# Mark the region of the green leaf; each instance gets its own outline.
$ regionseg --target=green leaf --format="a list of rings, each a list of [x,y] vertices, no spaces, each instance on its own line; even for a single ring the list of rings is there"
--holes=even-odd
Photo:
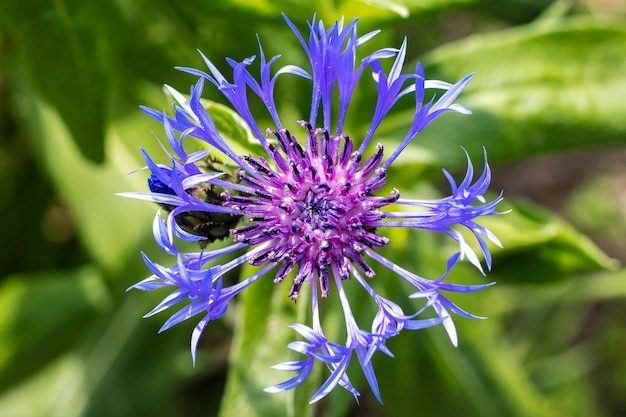
[[[118,192],[145,190],[145,178],[140,175],[128,176],[129,172],[143,165],[138,151],[130,151],[128,147],[148,136],[150,120],[137,109],[134,113],[110,128],[106,140],[106,163],[96,165],[85,158],[75,144],[72,136],[59,113],[40,96],[25,85],[20,85],[20,104],[24,114],[28,114],[27,126],[30,130],[36,154],[40,162],[49,175],[63,201],[71,210],[83,243],[90,254],[109,271],[123,269],[130,257],[137,256],[138,248],[150,240],[151,220],[156,207],[149,204],[115,196]],[[123,140],[132,137],[135,142]]]
[[[424,130],[410,147],[412,154],[403,155],[404,161],[440,165],[444,162],[447,167],[464,164],[464,154],[458,150],[462,145],[474,155],[480,155],[483,146],[487,148],[490,161],[506,161],[552,151],[563,151],[584,147],[626,143],[626,103],[622,98],[626,93],[626,25],[622,22],[604,22],[587,18],[560,20],[472,37],[439,48],[423,59],[427,78],[455,82],[471,72],[477,73],[458,100],[474,112],[470,117],[447,113]],[[414,109],[389,119],[379,134],[387,142],[399,142],[408,129]]]
[[[8,18],[6,24],[17,46],[15,52],[20,72],[46,101],[56,108],[83,155],[95,162],[102,162],[104,155],[104,130],[103,119],[105,95],[109,81],[107,74],[115,74],[115,68],[111,58],[118,55],[110,49],[116,45],[115,39],[119,39],[121,23],[112,4],[98,1],[86,2],[71,0],[54,2],[40,1],[30,2],[28,8],[18,2],[9,2],[4,12]]]
[[[501,239],[503,249],[493,250],[493,272],[489,275],[499,282],[534,283],[546,283],[561,279],[574,274],[606,269],[615,269],[617,265],[616,261],[608,257],[590,239],[556,216],[535,205],[519,201],[513,202],[508,200],[499,207],[500,212],[511,208],[511,212],[503,216],[481,219],[480,223],[485,226]]]
[[[82,333],[101,310],[111,302],[101,276],[94,268],[86,267],[75,270],[15,275],[5,278],[0,286],[0,338],[3,342],[0,347],[0,389],[17,384],[20,380],[37,371],[61,352],[74,344],[78,335]]]
[[[183,400],[188,394],[180,392],[185,381],[188,387],[193,370],[190,363],[188,337],[190,330],[180,328],[166,336],[158,335],[154,326],[140,318],[146,307],[128,296],[123,302],[105,298],[98,282],[94,286],[91,268],[86,268],[73,275],[70,271],[64,276],[56,274],[42,275],[42,285],[29,285],[28,280],[37,276],[19,276],[0,292],[0,301],[7,301],[8,314],[0,326],[3,342],[17,352],[11,363],[1,368],[3,389],[0,393],[0,414],[17,417],[43,416],[56,417],[147,415],[158,417],[165,417],[177,414],[200,415],[208,409],[215,408],[220,391],[207,393],[202,397],[208,402],[190,405]],[[201,360],[195,371],[198,375],[211,376],[207,361]],[[16,293],[23,294],[19,306],[14,302]],[[29,291],[24,294],[14,289],[23,287]],[[98,315],[90,314],[97,310]]]
[[[389,24],[393,22],[401,21],[410,17],[414,18],[435,13],[452,7],[470,4],[475,2],[475,0],[357,0],[329,2],[324,0],[317,3],[321,5],[331,4],[327,9],[327,13],[320,16],[325,19],[339,19],[342,17],[357,17],[368,25],[372,24]],[[317,9],[325,10],[321,6]]]
[[[478,0],[316,0],[308,2],[300,0],[258,0],[253,2],[244,0],[225,0],[218,2],[206,2],[195,0],[186,5],[180,6],[190,11],[194,9],[196,18],[203,16],[210,16],[216,13],[223,13],[225,18],[231,18],[239,21],[249,19],[254,16],[257,20],[261,18],[267,21],[282,21],[281,13],[285,13],[296,25],[301,25],[307,20],[311,20],[314,15],[324,20],[327,26],[334,21],[342,18],[349,19],[357,17],[368,25],[384,23],[389,24],[413,16],[430,14],[456,6],[470,4]]]

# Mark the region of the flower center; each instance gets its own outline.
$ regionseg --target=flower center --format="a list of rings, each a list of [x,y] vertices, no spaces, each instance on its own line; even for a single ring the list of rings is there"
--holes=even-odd
[[[275,282],[280,282],[297,266],[297,273],[289,296],[295,300],[305,279],[319,277],[323,298],[327,295],[329,288],[328,269],[344,279],[349,278],[351,265],[355,265],[369,277],[375,273],[361,256],[364,246],[385,246],[389,239],[374,233],[384,214],[377,209],[394,202],[400,197],[395,189],[390,197],[379,197],[372,194],[385,185],[386,172],[380,165],[383,156],[382,145],[364,164],[360,152],[354,152],[351,138],[342,136],[334,138],[325,131],[315,130],[308,124],[302,123],[308,131],[308,141],[305,150],[287,130],[270,131],[277,139],[280,150],[270,144],[267,149],[270,160],[248,156],[243,158],[250,168],[240,174],[240,180],[255,191],[249,196],[228,196],[225,205],[237,208],[248,217],[249,223],[232,231],[235,240],[251,245],[266,244],[256,257],[250,261],[254,265],[261,265],[269,261],[281,265],[276,275]]]
[[[310,190],[306,192],[305,200],[295,203],[300,213],[298,219],[302,222],[309,224],[316,229],[320,229],[328,222],[327,213],[329,202],[326,197]]]

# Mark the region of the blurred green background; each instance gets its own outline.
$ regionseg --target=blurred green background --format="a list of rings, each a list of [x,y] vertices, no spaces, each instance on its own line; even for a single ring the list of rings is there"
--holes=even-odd
[[[620,267],[626,256],[626,5],[620,0],[543,1],[539,0],[257,0],[189,0],[173,2],[162,0],[4,0],[0,5],[0,332],[0,417],[242,416],[626,416],[626,271]],[[190,365],[189,340],[193,322],[156,335],[165,316],[141,320],[163,294],[124,292],[127,287],[149,275],[139,256],[141,249],[159,260],[150,229],[155,206],[114,196],[118,192],[146,190],[145,174],[126,175],[143,165],[138,147],[159,151],[151,132],[161,135],[161,127],[138,109],[139,103],[160,109],[171,106],[161,87],[165,82],[184,92],[196,81],[173,66],[203,67],[197,48],[224,69],[226,56],[239,60],[257,53],[255,34],[259,34],[268,55],[282,54],[279,65],[295,63],[306,67],[306,58],[279,14],[284,11],[303,31],[314,13],[329,23],[342,16],[360,18],[359,33],[381,28],[371,47],[399,46],[406,35],[409,40],[407,71],[419,57],[429,77],[453,82],[472,71],[477,73],[459,101],[474,110],[473,116],[445,115],[414,140],[388,178],[405,195],[436,196],[446,192],[440,169],[444,167],[461,176],[465,168],[464,146],[480,170],[483,145],[493,168],[493,193],[503,189],[511,214],[483,220],[503,241],[504,249],[493,248],[494,268],[486,279],[466,264],[455,269],[451,282],[482,283],[493,279],[498,285],[475,294],[454,297],[460,306],[489,320],[457,320],[461,346],[453,349],[440,327],[402,335],[389,342],[397,358],[374,357],[385,406],[378,405],[359,376],[362,401],[357,407],[349,393],[339,389],[313,407],[306,404],[324,372],[320,372],[296,391],[272,396],[261,389],[287,377],[267,367],[290,357],[285,344],[296,336],[285,329],[299,314],[287,300],[287,287],[259,281],[222,320],[212,323],[202,337],[197,367]],[[426,234],[396,231],[384,255],[425,276],[437,276],[452,250],[449,242]],[[307,86],[285,78],[276,90],[282,113],[296,120],[308,114]],[[391,150],[411,121],[411,102],[406,103],[382,126],[377,139]],[[407,298],[398,278],[380,273],[376,288],[396,301]],[[351,114],[348,130],[354,138],[366,130],[370,115],[366,110]],[[354,96],[355,108],[371,109],[373,91],[365,89]],[[206,97],[219,102],[219,95],[207,88]],[[270,324],[284,330],[271,333]]]

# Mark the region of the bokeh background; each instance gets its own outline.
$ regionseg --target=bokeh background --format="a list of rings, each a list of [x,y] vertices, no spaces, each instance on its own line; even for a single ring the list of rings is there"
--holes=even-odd
[[[626,3],[621,0],[546,1],[540,0],[219,0],[28,0],[3,0],[0,9],[0,417],[245,416],[626,416],[626,272],[620,264],[626,260]],[[125,293],[126,288],[149,275],[139,256],[142,250],[158,258],[150,229],[155,206],[114,196],[118,192],[146,190],[144,173],[127,174],[142,166],[139,147],[159,152],[151,131],[161,136],[161,127],[138,109],[140,103],[161,109],[171,106],[162,83],[186,92],[195,79],[174,69],[175,65],[203,67],[197,48],[225,70],[225,56],[240,60],[257,52],[257,33],[269,55],[282,54],[279,64],[295,63],[306,67],[306,58],[280,16],[284,11],[303,31],[314,13],[325,21],[358,16],[360,33],[381,28],[371,47],[399,46],[406,35],[409,41],[407,71],[420,59],[428,77],[454,82],[472,71],[477,74],[459,101],[474,110],[473,116],[445,115],[416,139],[388,177],[406,195],[427,197],[445,194],[442,167],[461,177],[465,168],[464,146],[480,170],[483,146],[493,168],[493,195],[504,189],[508,214],[483,221],[501,238],[504,249],[493,248],[493,271],[484,277],[467,265],[456,268],[450,281],[471,283],[498,282],[487,290],[454,298],[462,307],[489,320],[457,320],[461,346],[453,349],[441,327],[403,334],[389,342],[396,358],[374,357],[385,405],[378,405],[360,377],[361,406],[341,388],[313,407],[306,404],[324,370],[294,392],[270,396],[261,390],[286,376],[267,367],[290,357],[285,345],[295,334],[272,332],[269,323],[291,324],[299,313],[286,299],[288,287],[259,282],[247,292],[222,320],[212,323],[203,335],[197,367],[190,365],[189,340],[193,322],[156,334],[166,315],[141,320],[163,294]],[[424,276],[438,276],[453,248],[448,241],[425,234],[397,231],[384,254]],[[296,120],[308,114],[308,86],[286,79],[277,85],[282,117]],[[390,149],[410,123],[412,103],[408,102],[382,127],[377,139]],[[356,96],[349,127],[357,138],[368,127],[373,91],[365,89]],[[400,301],[406,294],[396,278],[381,272],[377,278],[378,289]],[[219,101],[219,95],[211,91],[206,98]]]

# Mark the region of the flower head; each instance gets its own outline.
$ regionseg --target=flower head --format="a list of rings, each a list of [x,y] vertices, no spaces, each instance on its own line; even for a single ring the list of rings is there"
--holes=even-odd
[[[458,228],[466,228],[475,236],[488,267],[491,263],[487,240],[499,245],[498,238],[474,221],[479,217],[495,215],[501,196],[488,203],[484,196],[491,177],[486,158],[483,173],[475,181],[469,156],[467,173],[460,185],[444,170],[451,187],[451,196],[436,200],[403,199],[396,188],[386,195],[378,193],[386,185],[388,168],[422,129],[445,112],[470,113],[464,106],[454,103],[473,75],[469,75],[454,84],[426,79],[419,63],[413,72],[403,73],[406,45],[374,51],[357,63],[356,53],[376,32],[357,36],[357,20],[345,25],[338,21],[326,30],[323,22],[312,19],[307,40],[290,20],[285,18],[311,62],[309,71],[289,64],[272,73],[271,66],[279,57],[267,61],[259,41],[260,78],[255,78],[249,70],[256,57],[238,62],[228,58],[233,78],[229,80],[203,55],[208,71],[189,68],[180,69],[198,77],[187,98],[168,86],[175,99],[174,115],[144,107],[147,114],[162,122],[171,151],[165,150],[170,164],[156,164],[144,150],[143,154],[150,172],[148,192],[125,195],[158,203],[168,213],[165,219],[157,212],[153,232],[160,249],[176,258],[174,266],[161,266],[143,256],[153,275],[130,288],[154,290],[168,286],[172,291],[148,316],[186,302],[163,326],[162,331],[190,317],[201,316],[190,341],[194,362],[199,337],[208,323],[224,314],[231,299],[258,279],[271,279],[276,283],[290,281],[289,297],[296,301],[304,284],[311,286],[312,325],[296,324],[290,326],[306,340],[293,342],[288,348],[304,355],[305,359],[275,365],[277,369],[296,372],[295,376],[266,390],[273,393],[294,388],[308,376],[315,362],[325,363],[331,374],[310,400],[317,401],[338,385],[359,396],[346,372],[353,357],[358,361],[375,396],[381,400],[371,358],[378,351],[393,357],[385,342],[405,329],[414,330],[442,323],[455,346],[458,341],[450,312],[475,319],[451,302],[441,292],[471,292],[487,287],[449,284],[443,280],[457,261],[466,258],[482,271],[480,260]],[[445,274],[432,280],[414,274],[381,255],[376,249],[391,244],[384,230],[397,227],[431,230],[448,236],[458,243],[459,250],[449,258]],[[206,82],[217,88],[241,116],[264,149],[264,155],[237,155],[221,135],[200,99]],[[312,80],[309,119],[298,122],[301,129],[290,133],[281,121],[274,98],[274,87],[278,77],[285,73]],[[371,143],[380,124],[401,97],[414,96],[416,113],[402,142],[386,157],[382,144]],[[343,130],[354,89],[366,81],[365,73],[370,73],[378,94],[369,128],[363,138],[355,141]],[[383,266],[415,288],[411,298],[424,298],[425,304],[415,312],[405,313],[399,305],[377,294],[367,281]],[[337,291],[343,311],[347,336],[345,342],[328,340],[324,332],[318,304],[332,291]],[[350,277],[370,295],[378,310],[368,331],[360,328],[343,286]],[[233,169],[219,169],[207,150],[188,153],[183,145],[186,137],[195,137],[230,159]],[[248,94],[254,94],[263,102],[275,126],[263,130],[257,123],[248,104]],[[260,269],[233,286],[224,286],[223,275],[246,262]],[[175,240],[200,241],[199,252],[180,252]],[[233,242],[217,250],[208,250],[206,244],[228,237]],[[440,98],[424,102],[425,89],[444,90]],[[422,319],[415,318],[425,309],[432,309],[438,317]],[[394,59],[390,72],[385,72],[381,60]]]

